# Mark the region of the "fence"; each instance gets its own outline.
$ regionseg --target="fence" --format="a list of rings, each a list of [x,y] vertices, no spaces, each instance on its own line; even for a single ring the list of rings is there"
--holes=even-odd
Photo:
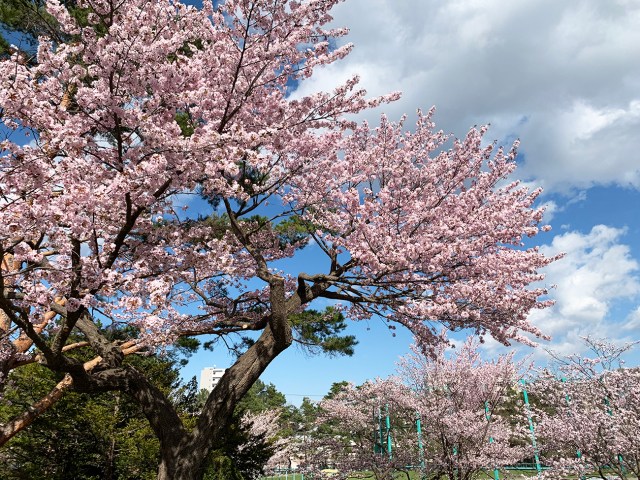
[[[276,469],[267,476],[261,477],[260,480],[305,480],[304,474],[300,473],[293,469],[282,468]]]

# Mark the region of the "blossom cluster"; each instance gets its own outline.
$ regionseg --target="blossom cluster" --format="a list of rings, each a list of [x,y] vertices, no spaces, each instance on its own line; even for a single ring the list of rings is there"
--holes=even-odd
[[[485,361],[480,358],[477,342],[469,340],[450,358],[441,347],[434,356],[426,356],[418,349],[400,361],[398,377],[366,383],[360,387],[349,386],[336,396],[322,401],[320,424],[335,426],[335,433],[319,438],[315,462],[319,470],[325,462],[335,465],[346,479],[354,472],[373,470],[379,480],[394,478],[395,472],[413,468],[427,478],[442,478],[471,479],[481,471],[498,469],[515,464],[533,453],[526,443],[526,433],[504,411],[520,375],[521,364],[514,362],[511,355],[502,356],[495,361]],[[422,425],[419,434],[417,426],[418,419]]]
[[[558,359],[557,371],[544,370],[532,385],[533,392],[539,399],[535,410],[537,419],[536,430],[540,439],[543,459],[553,467],[553,471],[569,475],[583,475],[594,471],[601,476],[613,475],[620,479],[636,478],[640,472],[640,398],[638,392],[640,388],[640,371],[636,368],[624,368],[619,357],[634,344],[619,346],[612,343],[586,338],[595,355],[588,357],[574,355]]]

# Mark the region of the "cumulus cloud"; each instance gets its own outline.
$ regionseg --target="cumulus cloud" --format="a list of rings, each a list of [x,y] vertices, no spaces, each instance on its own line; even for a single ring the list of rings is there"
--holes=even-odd
[[[552,308],[533,312],[530,318],[532,322],[552,337],[552,349],[562,353],[575,352],[582,344],[580,337],[591,335],[598,337],[621,338],[640,323],[640,309],[630,316],[627,320],[612,318],[613,307],[621,302],[633,302],[640,294],[640,264],[631,254],[629,247],[622,242],[626,230],[597,224],[588,234],[572,231],[556,236],[550,245],[543,246],[542,250],[547,254],[566,253],[565,257],[546,268],[546,283],[557,285],[551,295],[557,302]]]
[[[566,192],[599,184],[615,184],[640,188],[640,63],[640,21],[640,3],[634,0],[574,0],[563,2],[548,0],[520,0],[516,2],[463,0],[438,1],[434,0],[351,0],[335,8],[335,24],[350,26],[352,32],[346,40],[355,43],[355,51],[345,60],[319,71],[317,75],[302,84],[297,94],[328,88],[358,72],[364,86],[373,96],[401,89],[404,93],[402,101],[383,107],[393,118],[421,107],[439,106],[436,120],[440,127],[461,137],[471,125],[491,123],[490,136],[507,143],[519,136],[522,141],[523,167],[519,174],[537,181],[551,191]]]
[[[640,331],[640,306],[631,312],[625,322],[620,329],[624,332],[632,333]]]
[[[540,206],[545,209],[543,220],[544,223],[549,223],[560,209],[557,203],[552,200],[548,200]]]

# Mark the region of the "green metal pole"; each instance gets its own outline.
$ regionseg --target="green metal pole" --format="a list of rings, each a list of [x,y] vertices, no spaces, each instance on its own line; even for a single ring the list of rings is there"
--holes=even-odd
[[[489,423],[491,418],[491,414],[489,410],[489,402],[485,400],[484,404],[485,410],[485,417],[488,423]],[[494,467],[494,480],[500,480],[499,472],[498,468]],[[493,437],[489,436],[489,442],[490,444],[494,442],[494,441]]]
[[[390,459],[392,458],[392,445],[391,428],[388,403],[385,406],[385,419],[386,427],[387,453]]]
[[[416,425],[418,445],[419,453],[420,469],[421,473],[420,478],[423,480],[426,478],[425,471],[425,466],[424,449],[422,436],[421,421],[420,413],[416,411]]]
[[[576,457],[577,459],[581,459],[581,453],[580,448],[576,449]],[[567,405],[569,405],[571,400],[569,394],[565,394],[565,398]],[[561,381],[562,383],[566,383],[566,379],[565,377],[561,377]],[[581,475],[580,480],[584,480],[585,479],[584,475]]]
[[[380,406],[377,409],[377,420],[376,417],[376,412],[374,408],[373,413],[373,423],[377,425],[374,431],[373,437],[374,443],[374,453],[378,454],[378,453],[382,454],[382,440],[381,421],[381,417]]]
[[[605,397],[604,402],[607,407],[607,413],[609,416],[613,416],[612,411],[610,407],[610,403],[608,398]],[[618,460],[620,464],[621,470],[623,473],[625,470],[623,460],[623,456],[619,454],[618,455]]]
[[[384,446],[383,448],[384,442],[384,436],[382,424],[382,412],[380,407],[378,407],[378,419],[379,441],[379,453],[383,454]]]
[[[533,421],[531,416],[530,403],[529,405],[528,394],[526,388],[526,383],[524,379],[521,379],[520,382],[521,382],[524,401],[528,419],[533,449],[534,449],[534,456],[536,469],[539,475],[542,469],[539,458],[537,446]]]

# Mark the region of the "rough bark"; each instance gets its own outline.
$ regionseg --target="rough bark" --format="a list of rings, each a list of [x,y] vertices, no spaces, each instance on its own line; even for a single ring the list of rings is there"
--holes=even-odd
[[[204,473],[205,460],[216,442],[225,429],[238,401],[242,398],[271,362],[292,343],[292,331],[287,319],[289,306],[285,300],[284,280],[278,276],[270,278],[272,311],[269,323],[257,341],[226,372],[207,400],[194,430],[173,448],[161,448],[161,462],[158,474],[158,480],[200,480]]]
[[[87,315],[81,315],[75,326],[81,330],[91,347],[101,355],[84,364],[75,364],[58,355],[52,357],[57,361],[47,365],[47,360],[42,354],[37,359],[50,368],[68,372],[67,376],[45,397],[32,406],[28,411],[2,427],[0,438],[0,446],[27,426],[61,397],[66,389],[71,388],[77,391],[91,393],[110,391],[120,391],[127,394],[140,405],[160,443],[161,461],[158,474],[158,480],[199,480],[203,477],[206,458],[226,427],[238,402],[274,359],[292,343],[292,333],[288,318],[289,314],[314,298],[326,287],[318,284],[308,288],[302,280],[297,293],[287,299],[285,294],[284,281],[280,276],[264,273],[270,287],[271,312],[266,320],[266,325],[259,339],[227,371],[208,399],[193,431],[187,431],[169,399],[132,366],[122,365],[123,357],[140,349],[133,341],[120,346],[106,339]],[[37,337],[39,332],[30,332],[31,336]]]
[[[161,444],[161,461],[158,478],[162,480],[200,480],[204,472],[204,463],[216,440],[223,432],[238,402],[274,359],[292,343],[292,333],[287,319],[289,310],[301,303],[299,298],[285,302],[284,283],[280,277],[276,277],[270,280],[272,291],[272,311],[267,325],[254,345],[248,349],[226,373],[208,399],[195,428],[191,433],[187,431],[170,401],[138,371],[134,367],[117,365],[125,355],[139,349],[136,345],[122,345],[114,352],[115,346],[104,341],[103,337],[83,320],[78,322],[94,348],[111,360],[106,362],[102,356],[84,364],[81,370],[72,371],[46,396],[17,418],[2,427],[0,431],[0,445],[5,443],[61,398],[65,390],[72,388],[80,392],[121,391],[131,396],[141,407]],[[97,367],[106,368],[96,372],[91,372]]]

